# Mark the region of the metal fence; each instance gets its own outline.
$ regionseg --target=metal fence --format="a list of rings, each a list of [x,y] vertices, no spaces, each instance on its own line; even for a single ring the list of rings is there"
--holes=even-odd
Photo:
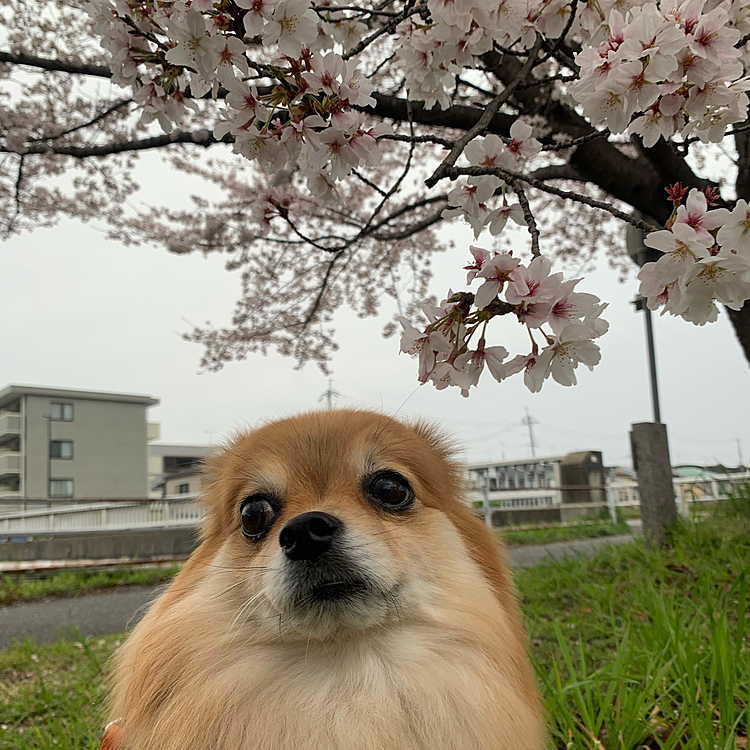
[[[27,510],[0,516],[0,536],[16,535],[49,534],[106,530],[126,530],[130,529],[198,525],[203,517],[203,507],[193,498],[145,501],[104,502],[39,510]]]

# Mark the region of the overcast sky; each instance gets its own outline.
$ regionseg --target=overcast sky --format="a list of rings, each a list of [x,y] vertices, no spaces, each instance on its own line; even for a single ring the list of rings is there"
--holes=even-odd
[[[233,429],[319,406],[328,380],[313,364],[295,372],[292,361],[273,354],[230,363],[219,373],[197,374],[201,348],[179,337],[188,327],[184,319],[220,325],[228,321],[239,289],[239,277],[224,270],[222,257],[173,256],[155,247],[125,248],[107,239],[94,227],[66,221],[56,228],[14,238],[0,246],[0,387],[12,383],[143,393],[160,398],[160,405],[150,410],[150,420],[160,422],[163,442],[215,442]],[[438,421],[462,443],[469,461],[530,456],[528,429],[521,423],[527,407],[533,419],[538,456],[586,449],[603,450],[606,465],[630,465],[628,433],[631,423],[651,420],[643,315],[635,312],[631,303],[638,286],[634,276],[621,285],[612,271],[602,269],[586,277],[578,289],[595,293],[611,305],[605,316],[611,323],[610,331],[601,341],[603,360],[593,373],[579,367],[579,385],[567,389],[547,380],[540,394],[527,392],[519,375],[499,385],[485,373],[478,389],[466,400],[454,389],[438,392],[428,385],[416,388],[416,362],[398,352],[398,340],[380,337],[385,318],[362,320],[343,309],[337,319],[339,349],[333,360],[333,387],[342,395],[337,405],[367,407],[407,416],[422,415]],[[662,396],[662,417],[668,426],[673,463],[738,463],[738,439],[750,456],[750,371],[723,311],[718,322],[699,328],[674,318],[656,317],[657,358]],[[457,231],[459,249],[436,259],[433,292],[441,297],[449,286],[462,289],[464,261],[470,236]],[[149,168],[151,190],[161,192],[172,182],[169,171],[152,158]],[[493,344],[508,344],[496,322]]]

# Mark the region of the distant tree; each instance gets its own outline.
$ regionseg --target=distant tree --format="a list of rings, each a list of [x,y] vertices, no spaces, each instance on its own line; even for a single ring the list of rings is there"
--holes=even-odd
[[[468,273],[483,283],[476,293],[460,293],[430,313],[427,328],[406,326],[402,348],[421,355],[420,379],[469,389],[486,363],[497,380],[522,369],[534,391],[549,374],[560,382],[575,382],[574,366],[599,361],[595,338],[606,330],[597,298],[580,294],[550,271],[546,256],[566,258],[606,253],[614,264],[623,264],[623,221],[655,233],[647,241],[665,255],[642,271],[642,290],[649,302],[701,324],[716,317],[716,301],[725,303],[745,356],[750,353],[750,254],[750,124],[747,120],[750,7],[744,0],[663,0],[644,4],[639,0],[384,0],[339,4],[325,0],[93,0],[0,0],[4,34],[0,42],[0,223],[4,237],[56,224],[62,217],[106,223],[111,237],[126,244],[154,242],[175,253],[225,253],[228,267],[241,271],[242,291],[229,327],[196,329],[187,337],[205,345],[204,363],[209,369],[269,348],[324,367],[335,347],[332,315],[344,303],[361,316],[376,315],[383,295],[397,298],[407,319],[427,295],[432,254],[448,247],[440,228],[457,217],[495,237],[495,249],[508,248],[507,221],[527,227],[533,262],[518,264],[506,256],[475,250]],[[133,170],[139,155],[157,149],[175,171],[205,180],[190,209],[176,207],[167,182],[162,206],[138,206]],[[532,352],[508,361],[503,347],[485,347],[484,331],[490,318],[511,313],[530,327]],[[705,176],[720,154],[737,169],[714,183]]]

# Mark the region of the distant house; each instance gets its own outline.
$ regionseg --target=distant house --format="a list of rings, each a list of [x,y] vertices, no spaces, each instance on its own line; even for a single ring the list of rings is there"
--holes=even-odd
[[[0,391],[0,500],[21,500],[46,498],[50,500],[141,499],[148,497],[147,447],[150,429],[147,419],[147,409],[160,401],[150,396],[21,385],[10,385]]]
[[[199,488],[203,462],[213,451],[214,447],[209,445],[189,444],[165,444],[153,443],[148,446],[149,456],[149,497],[153,499],[188,493],[192,495],[197,494]],[[182,477],[181,483],[176,481]],[[185,486],[189,486],[190,490],[186,490]]]
[[[204,479],[204,475],[199,466],[194,468],[176,472],[166,476],[164,484],[164,499],[196,498],[200,493]]]

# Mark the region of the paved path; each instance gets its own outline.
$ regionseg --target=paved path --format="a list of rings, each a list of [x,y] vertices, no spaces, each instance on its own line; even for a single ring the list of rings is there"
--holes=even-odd
[[[134,626],[143,614],[147,606],[161,591],[163,587],[133,587],[125,590],[99,592],[75,597],[45,600],[0,607],[0,649],[6,648],[12,640],[22,640],[25,636],[32,637],[41,642],[54,642],[60,637],[74,639],[81,635],[98,635],[122,632]]]
[[[13,640],[32,637],[41,642],[54,642],[60,637],[76,638],[79,634],[98,635],[122,632],[133,627],[140,619],[151,601],[159,594],[163,587],[134,587],[123,590],[99,592],[72,598],[53,599],[0,607],[0,649],[6,648]],[[617,544],[633,539],[631,535],[618,536],[513,548],[508,551],[512,565],[516,567],[528,567],[539,563],[583,554],[588,556],[607,544]]]
[[[617,544],[632,540],[633,536],[629,534],[615,536],[551,543],[544,545],[532,545],[512,548],[508,551],[513,567],[529,567],[537,564],[579,555],[589,556],[602,547],[613,544]],[[3,622],[0,618],[0,627]]]

